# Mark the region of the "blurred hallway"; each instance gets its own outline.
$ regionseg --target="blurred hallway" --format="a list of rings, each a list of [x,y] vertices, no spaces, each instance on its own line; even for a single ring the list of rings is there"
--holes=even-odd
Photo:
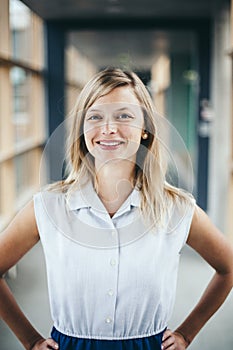
[[[15,280],[11,279],[7,281],[20,304],[35,326],[41,331],[44,336],[48,336],[51,328],[52,323],[50,317],[45,275],[45,268],[42,249],[39,243],[18,265],[18,274]],[[184,249],[181,259],[180,270],[177,293],[177,299],[172,320],[169,325],[171,328],[181,322],[185,316],[195,304],[212,274],[211,269],[188,247]],[[220,348],[226,350],[233,350],[233,344],[232,320],[233,308],[233,293],[231,293],[227,301],[219,311],[209,322],[199,334],[189,348],[191,350],[219,350]],[[0,350],[22,350],[23,348],[16,339],[9,329],[0,321]]]

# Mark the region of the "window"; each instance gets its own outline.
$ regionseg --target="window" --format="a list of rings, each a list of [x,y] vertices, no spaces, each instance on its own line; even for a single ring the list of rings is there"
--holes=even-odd
[[[43,71],[44,67],[43,52],[43,21],[37,16],[19,0],[1,0],[0,3],[0,229],[3,228],[19,208],[27,202],[38,188],[39,184],[39,175],[40,159],[43,145],[46,139],[44,99],[44,84]]]
[[[37,149],[33,149],[31,150],[20,154],[14,157],[14,162],[15,184],[15,188],[14,190],[17,198],[19,198],[23,196],[27,196],[28,193],[30,193],[34,186],[35,178],[39,179],[38,178],[38,170],[37,166],[38,158],[38,154]],[[26,171],[24,170],[27,169]]]
[[[25,141],[33,135],[32,120],[32,116],[30,112],[32,100],[31,101],[32,81],[32,77],[30,73],[21,68],[17,67],[12,67],[10,73],[10,78],[12,89],[12,119],[14,130],[14,141],[16,144]]]
[[[68,35],[67,45],[65,53],[66,61],[66,69],[65,73],[66,87],[66,113],[69,114],[72,110],[75,104],[77,97],[84,86],[94,74],[98,71],[97,67],[94,62],[79,50],[77,48],[73,42],[74,38],[74,33],[70,32]]]
[[[30,62],[31,56],[32,28],[32,15],[30,11],[21,1],[15,0],[10,0],[10,25],[11,45],[11,49],[12,57],[21,61]]]

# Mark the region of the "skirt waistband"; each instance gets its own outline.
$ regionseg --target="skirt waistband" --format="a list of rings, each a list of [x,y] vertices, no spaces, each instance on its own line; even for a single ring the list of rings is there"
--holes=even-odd
[[[117,340],[105,340],[80,338],[66,335],[60,332],[54,327],[53,328],[51,333],[51,337],[59,344],[59,350],[161,350],[162,338],[165,330],[155,335],[150,336],[146,337],[129,339]]]

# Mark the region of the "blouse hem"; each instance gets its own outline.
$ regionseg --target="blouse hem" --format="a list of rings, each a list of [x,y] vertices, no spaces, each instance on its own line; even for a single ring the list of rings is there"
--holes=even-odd
[[[72,333],[74,332],[65,331],[54,325],[54,328],[64,335],[72,337],[85,339],[102,340],[125,340],[132,339],[143,338],[157,335],[166,329],[166,327],[164,327],[161,329],[156,331],[143,334],[136,335],[130,336],[118,336],[120,337],[113,336],[109,336],[83,335]]]

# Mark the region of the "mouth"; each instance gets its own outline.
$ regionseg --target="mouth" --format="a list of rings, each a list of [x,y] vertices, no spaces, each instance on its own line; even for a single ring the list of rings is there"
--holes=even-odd
[[[108,150],[114,150],[121,146],[121,145],[125,143],[126,142],[124,142],[120,140],[112,141],[114,140],[101,140],[103,141],[99,141],[95,142],[103,149]]]

